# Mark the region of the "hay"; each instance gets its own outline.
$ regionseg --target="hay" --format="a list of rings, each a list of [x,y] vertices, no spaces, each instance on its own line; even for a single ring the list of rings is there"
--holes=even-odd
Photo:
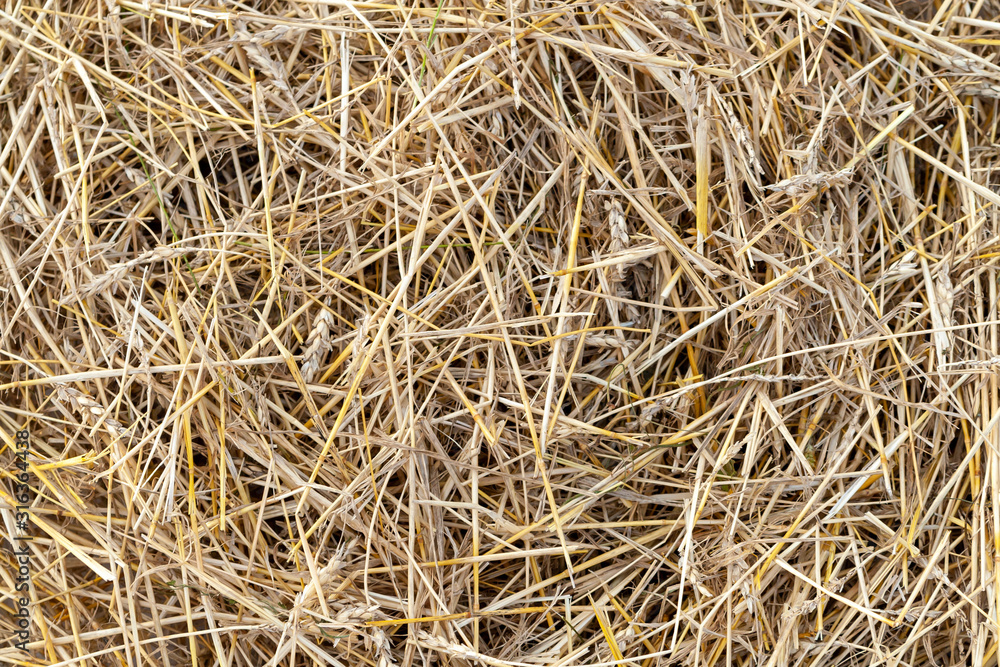
[[[0,603],[3,664],[104,665],[740,665],[996,665],[1000,620],[1000,420],[997,191],[1000,7],[995,1],[929,3],[633,0],[606,2],[299,2],[227,4],[118,0],[62,3],[25,0],[0,9],[0,213],[0,431],[3,435],[5,547],[30,534],[30,657],[15,647],[18,563],[7,548]],[[15,526],[15,431],[30,430],[30,523]]]

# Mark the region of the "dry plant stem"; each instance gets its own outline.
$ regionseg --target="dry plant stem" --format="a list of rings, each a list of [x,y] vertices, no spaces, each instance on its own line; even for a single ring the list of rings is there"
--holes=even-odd
[[[17,591],[19,562],[4,549],[0,637],[15,637],[19,597],[30,596],[30,657],[7,641],[0,648],[3,664],[92,665],[655,666],[997,665],[1000,636],[1000,189],[998,144],[1000,7],[995,0],[935,3],[628,0],[600,3],[544,0],[205,4],[123,0],[65,4],[26,0],[0,8],[0,516],[8,546],[30,532],[31,588]],[[15,432],[30,431],[29,520],[17,527]]]

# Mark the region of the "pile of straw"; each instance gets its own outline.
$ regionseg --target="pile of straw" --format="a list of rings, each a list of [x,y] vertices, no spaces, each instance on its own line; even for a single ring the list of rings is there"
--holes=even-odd
[[[0,9],[0,418],[4,536],[0,661],[17,665],[716,666],[996,664],[1000,621],[1000,320],[998,316],[1000,9],[996,1],[700,0],[354,2],[350,0],[226,3],[151,0],[15,1]],[[30,431],[30,643],[16,649],[15,432]]]

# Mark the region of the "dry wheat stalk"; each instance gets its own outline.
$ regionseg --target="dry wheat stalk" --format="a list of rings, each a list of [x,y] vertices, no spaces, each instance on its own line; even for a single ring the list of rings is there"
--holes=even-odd
[[[94,426],[102,426],[112,438],[117,439],[123,437],[126,432],[125,428],[116,420],[107,415],[107,409],[99,403],[75,388],[61,384],[56,386],[55,394],[59,401],[69,406],[83,417],[87,424]]]
[[[609,202],[606,202],[606,207],[608,214],[608,223],[611,235],[610,252],[613,256],[617,255],[627,249],[630,242],[630,238],[627,229],[625,216],[620,203],[615,198]],[[625,269],[620,263],[615,266],[614,272],[615,280],[619,282],[625,280]]]
[[[270,78],[275,86],[286,92],[290,90],[286,77],[286,73],[282,64],[272,58],[265,43],[284,36],[285,30],[278,33],[276,28],[261,34],[251,34],[248,30],[246,23],[241,20],[235,20],[233,24],[234,30],[234,42],[240,44],[247,56],[259,70]],[[286,28],[284,25],[279,28]]]
[[[331,330],[335,319],[324,306],[316,316],[313,326],[305,343],[300,370],[306,383],[311,383],[319,370],[321,362],[331,346]]]
[[[494,667],[511,667],[511,663],[479,653],[464,645],[448,641],[424,631],[419,631],[417,635],[417,641],[419,645],[469,661],[476,662]]]
[[[109,265],[106,271],[81,289],[78,294],[71,295],[63,298],[63,303],[69,303],[72,299],[87,298],[103,292],[109,289],[114,293],[126,275],[135,267],[158,261],[163,261],[185,255],[189,250],[182,248],[174,248],[166,246],[158,246],[130,260]]]
[[[837,172],[807,173],[794,176],[780,181],[772,185],[766,185],[765,189],[782,192],[792,197],[798,197],[821,188],[827,188],[848,183],[853,173],[853,169],[845,169]]]

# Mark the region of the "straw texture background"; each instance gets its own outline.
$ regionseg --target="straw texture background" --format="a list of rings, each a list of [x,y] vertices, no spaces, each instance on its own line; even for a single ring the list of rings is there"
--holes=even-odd
[[[0,663],[21,665],[654,666],[996,665],[1000,627],[1000,320],[998,316],[1000,7],[994,0],[867,2],[856,0],[389,1],[6,0],[0,12],[0,509],[5,537],[16,537],[14,433],[30,430],[30,653],[14,648],[17,564],[6,541],[0,578]]]

